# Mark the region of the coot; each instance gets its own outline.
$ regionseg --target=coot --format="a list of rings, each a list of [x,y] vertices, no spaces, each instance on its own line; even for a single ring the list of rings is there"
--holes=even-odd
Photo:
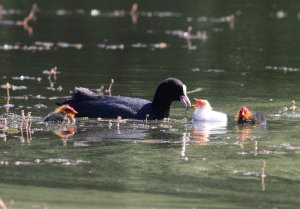
[[[222,123],[225,127],[227,124],[227,115],[224,113],[216,111],[213,110],[209,102],[206,100],[194,98],[194,99],[196,103],[192,106],[195,107],[195,110],[193,114],[193,120],[199,122],[215,122]]]
[[[169,116],[170,106],[173,101],[181,101],[187,109],[192,106],[186,92],[186,87],[178,78],[168,78],[159,83],[152,102],[144,99],[120,96],[108,96],[99,94],[82,87],[76,88],[72,95],[72,97],[62,102],[58,102],[57,105],[68,105],[78,112],[75,117],[104,118],[117,118],[119,115],[123,118],[128,118],[142,120],[146,118],[146,117],[151,120],[162,119]],[[58,113],[50,114],[43,121],[59,121]]]
[[[72,124],[75,124],[75,116],[78,112],[68,105],[62,105],[58,107],[57,107],[54,111],[50,113],[45,117],[44,121],[65,121]]]
[[[237,113],[237,123],[240,125],[266,125],[266,119],[263,114],[258,112],[252,113],[247,107],[243,106],[244,107],[241,107]]]

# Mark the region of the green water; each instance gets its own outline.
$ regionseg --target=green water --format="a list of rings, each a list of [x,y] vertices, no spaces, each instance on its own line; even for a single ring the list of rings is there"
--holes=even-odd
[[[15,105],[6,110],[6,89],[1,89],[1,115],[8,118],[9,132],[0,137],[0,197],[8,207],[15,208],[203,208],[288,208],[299,208],[300,178],[299,110],[283,112],[283,108],[292,106],[293,99],[298,106],[300,68],[299,63],[300,5],[298,1],[208,1],[137,1],[139,7],[136,24],[130,15],[131,1],[64,1],[37,1],[39,8],[35,21],[28,22],[33,30],[32,34],[20,26],[15,26],[15,21],[23,19],[29,12],[33,1],[2,1],[5,10],[0,21],[0,73],[1,85],[8,82],[16,86],[26,86],[28,89],[11,91],[11,104]],[[191,100],[195,97],[207,99],[215,109],[229,114],[229,122],[226,129],[211,127],[201,128],[192,122],[192,109],[186,114],[180,103],[174,103],[169,120],[145,122],[141,121],[127,121],[118,125],[116,120],[78,120],[75,126],[46,125],[41,123],[43,117],[55,108],[55,101],[62,101],[76,85],[96,89],[103,85],[106,90],[112,77],[115,81],[112,94],[139,97],[151,100],[157,84],[166,77],[179,77],[187,86],[189,91],[202,87],[202,91],[189,94]],[[236,112],[243,104],[266,115],[268,122],[266,127],[237,128],[234,121]],[[20,131],[20,119],[21,110],[32,113],[33,119],[31,138],[27,136],[23,126],[23,137]],[[55,66],[58,70],[57,79],[51,84],[43,72]],[[192,27],[192,37],[189,41],[182,34]],[[20,80],[21,75],[32,78]],[[234,16],[233,23],[227,18]]]

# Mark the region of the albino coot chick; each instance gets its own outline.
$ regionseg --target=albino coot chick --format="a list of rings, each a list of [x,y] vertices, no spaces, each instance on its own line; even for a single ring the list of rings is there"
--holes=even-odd
[[[120,96],[109,96],[103,95],[93,92],[86,88],[76,88],[71,98],[57,104],[58,106],[66,104],[75,109],[78,113],[75,117],[104,118],[117,118],[119,115],[123,118],[128,118],[142,120],[144,120],[147,116],[149,120],[161,119],[169,117],[170,106],[173,101],[181,101],[187,109],[192,106],[186,92],[186,87],[178,78],[168,78],[159,83],[152,102],[144,99]],[[50,113],[43,121],[53,121],[52,115]]]
[[[213,110],[209,102],[206,100],[194,98],[196,104],[192,104],[195,109],[194,113],[193,114],[193,120],[196,122],[215,122],[222,123],[225,127],[227,124],[227,115],[224,113],[216,111]]]
[[[266,120],[263,114],[258,112],[252,113],[247,107],[243,106],[244,107],[241,107],[237,113],[237,123],[240,125],[266,125]]]

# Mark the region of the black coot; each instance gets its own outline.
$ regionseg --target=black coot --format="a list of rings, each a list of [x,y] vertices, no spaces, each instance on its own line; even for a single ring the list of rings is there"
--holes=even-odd
[[[170,106],[173,101],[181,101],[187,109],[192,106],[186,92],[186,87],[178,78],[167,78],[161,82],[158,86],[152,102],[144,99],[120,96],[106,96],[93,92],[86,88],[76,88],[71,98],[56,104],[59,105],[64,105],[66,104],[73,108],[78,112],[76,117],[103,118],[117,118],[119,115],[123,118],[129,118],[141,120],[145,119],[147,115],[149,120],[162,119],[169,116]],[[57,121],[60,114],[55,112],[49,114],[43,121]]]

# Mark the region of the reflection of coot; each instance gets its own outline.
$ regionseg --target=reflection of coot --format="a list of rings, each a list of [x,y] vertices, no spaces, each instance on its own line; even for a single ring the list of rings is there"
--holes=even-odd
[[[100,121],[90,120],[88,121],[80,122],[80,125],[78,125],[78,129],[76,133],[72,139],[76,141],[78,140],[81,141],[94,142],[106,140],[110,141],[111,140],[125,141],[129,140],[142,140],[147,139],[151,136],[151,131],[149,130],[149,126],[141,122],[137,121],[133,121],[129,120],[119,122],[116,120],[104,120]]]
[[[147,115],[149,119],[162,119],[169,116],[170,106],[173,101],[181,101],[186,107],[190,107],[191,105],[186,93],[186,86],[179,80],[175,78],[169,78],[162,81],[157,88],[154,98],[152,102],[144,99],[119,96],[110,96],[100,95],[85,88],[76,88],[71,98],[63,102],[57,103],[59,105],[67,104],[74,108],[78,113],[75,117],[104,118],[117,118],[119,115],[123,118],[131,118],[141,120],[145,119]],[[45,121],[52,121],[51,113],[45,119]]]
[[[198,122],[194,123],[194,130],[192,134],[193,137],[197,139],[195,140],[202,141],[209,141],[209,137],[210,139],[212,135],[220,135],[225,134],[227,133],[227,129],[226,127],[227,123],[224,124],[224,122]]]

